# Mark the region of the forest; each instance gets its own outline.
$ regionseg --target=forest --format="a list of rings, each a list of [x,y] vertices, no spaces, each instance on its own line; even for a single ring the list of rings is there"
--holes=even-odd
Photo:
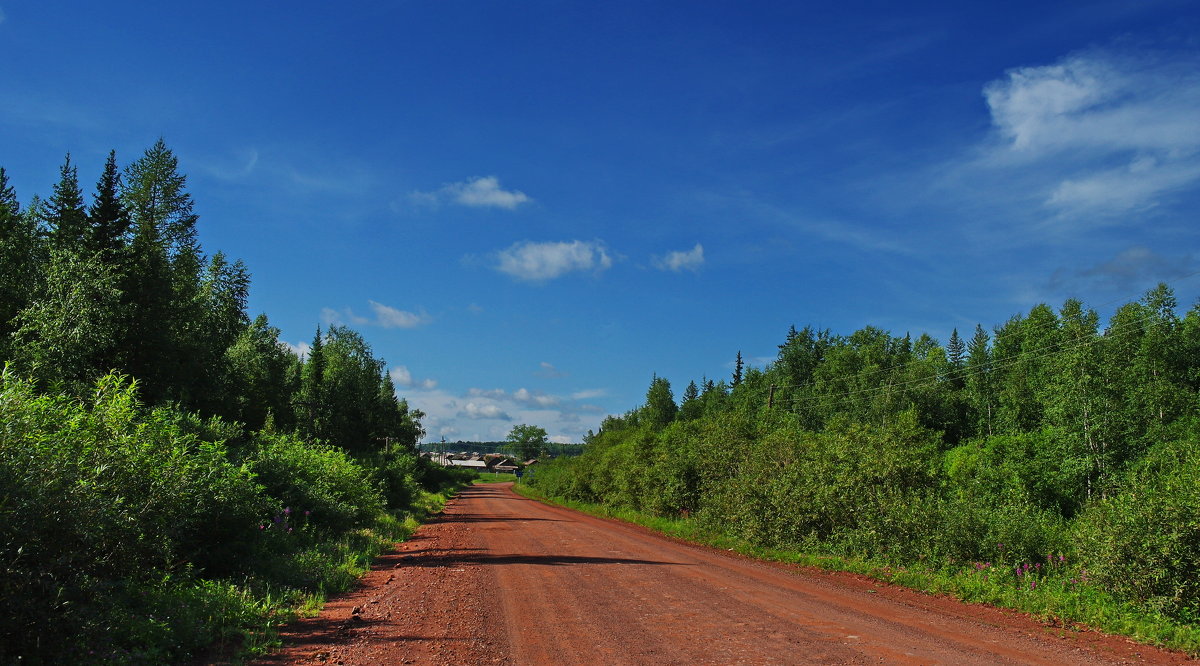
[[[69,154],[47,199],[34,196],[23,205],[0,167],[0,599],[0,661],[7,663],[171,663],[204,657],[211,650],[254,655],[267,647],[278,623],[319,606],[324,594],[346,589],[375,555],[416,526],[414,517],[434,509],[460,479],[417,458],[422,414],[399,399],[384,365],[361,335],[346,327],[318,328],[305,358],[293,353],[264,315],[248,317],[249,270],[221,253],[205,254],[198,240],[197,217],[175,154],[160,140],[122,170],[111,152],[88,198]]]
[[[668,380],[654,376],[642,405],[620,416],[610,416],[588,438],[584,455],[541,466],[529,483],[536,493],[697,534],[708,540],[789,560],[860,571],[973,600],[1010,605],[1063,621],[1079,621],[1194,651],[1200,650],[1200,465],[1197,391],[1200,387],[1200,306],[1180,314],[1172,289],[1161,284],[1136,301],[1121,305],[1103,328],[1097,313],[1072,299],[1057,309],[1041,304],[989,330],[979,325],[965,338],[955,330],[944,345],[925,334],[914,339],[869,326],[845,336],[809,327],[788,330],[773,361],[762,368],[745,367],[739,351],[730,380],[689,382],[678,401]]]

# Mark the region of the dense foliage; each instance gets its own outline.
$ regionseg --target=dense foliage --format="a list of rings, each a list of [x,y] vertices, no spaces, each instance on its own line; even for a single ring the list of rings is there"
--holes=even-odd
[[[1042,304],[988,332],[979,326],[967,341],[954,332],[944,347],[928,336],[899,338],[871,326],[845,337],[809,328],[789,331],[774,362],[763,369],[736,367],[732,382],[691,382],[676,405],[666,379],[654,377],[644,406],[605,421],[579,457],[539,467],[531,482],[539,491],[563,498],[670,516],[687,516],[709,529],[760,546],[910,565],[993,567],[1003,563],[1036,572],[1051,559],[1074,586],[1083,580],[1135,605],[1183,622],[1200,621],[1200,462],[1195,451],[1200,429],[1200,306],[1179,317],[1171,290],[1162,285],[1117,310],[1103,331],[1096,313],[1071,300],[1056,311]]]
[[[21,206],[3,168],[0,173],[0,523],[0,661],[68,663],[160,663],[187,660],[214,643],[242,641],[286,617],[297,601],[346,586],[368,554],[405,529],[397,515],[412,511],[427,493],[460,482],[416,457],[421,414],[399,399],[383,365],[360,334],[343,327],[319,330],[305,359],[292,352],[263,314],[252,320],[245,311],[250,276],[242,262],[203,254],[196,233],[197,216],[175,157],[161,140],[122,172],[110,153],[89,206],[69,155],[48,198]]]

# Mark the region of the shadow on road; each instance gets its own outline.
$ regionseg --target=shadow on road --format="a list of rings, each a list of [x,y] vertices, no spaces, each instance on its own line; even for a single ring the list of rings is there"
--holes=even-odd
[[[685,563],[623,558],[558,555],[486,554],[473,554],[453,552],[439,555],[419,555],[403,558],[402,566],[441,567],[468,564],[490,565],[523,564],[554,566],[563,566],[593,564],[602,564],[692,566]]]
[[[558,522],[567,522],[559,519],[526,517],[482,516],[478,516],[467,514],[443,514],[437,518],[429,521],[430,524],[442,523],[501,522],[524,522],[535,521]]]

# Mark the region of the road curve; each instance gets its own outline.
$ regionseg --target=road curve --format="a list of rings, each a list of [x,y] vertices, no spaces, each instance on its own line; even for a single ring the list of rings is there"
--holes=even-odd
[[[579,664],[1037,664],[1186,663],[1186,656],[1133,644],[1123,639],[1051,628],[1014,613],[923,595],[864,579],[781,566],[664,538],[636,526],[600,519],[522,498],[512,492],[509,483],[466,488],[437,520],[379,562],[358,591],[331,601],[320,617],[296,624],[285,634],[285,649],[263,663],[377,663],[558,665]]]

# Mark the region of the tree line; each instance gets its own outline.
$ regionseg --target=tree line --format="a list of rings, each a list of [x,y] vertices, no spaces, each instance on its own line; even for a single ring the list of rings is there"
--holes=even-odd
[[[919,563],[1044,563],[1049,555],[1071,563],[1076,576],[1123,600],[1182,622],[1200,620],[1200,448],[1200,305],[1180,314],[1172,289],[1163,284],[1117,309],[1103,328],[1098,313],[1071,299],[1056,310],[1042,303],[989,330],[980,325],[966,338],[954,330],[945,345],[928,335],[899,337],[871,325],[846,336],[811,327],[789,329],[773,361],[762,368],[746,367],[739,352],[729,379],[691,381],[677,402],[669,380],[654,376],[641,406],[603,421],[598,432],[589,433],[584,456],[542,468],[532,483],[550,495],[694,520],[708,529],[766,547],[876,560],[903,566]]]
[[[35,196],[25,207],[20,204],[4,169],[0,167],[0,363],[9,363],[20,374],[36,379],[41,388],[84,394],[95,379],[113,370],[135,377],[141,399],[152,405],[171,403],[182,409],[241,423],[251,432],[267,426],[362,452],[380,447],[377,442],[396,441],[413,447],[422,434],[419,413],[397,398],[390,376],[360,334],[345,327],[318,328],[306,359],[292,352],[263,314],[251,320],[245,310],[251,278],[247,266],[219,252],[207,257],[197,238],[198,219],[176,156],[161,139],[122,171],[111,151],[89,201],[84,197],[75,163],[67,155],[48,199]]]

